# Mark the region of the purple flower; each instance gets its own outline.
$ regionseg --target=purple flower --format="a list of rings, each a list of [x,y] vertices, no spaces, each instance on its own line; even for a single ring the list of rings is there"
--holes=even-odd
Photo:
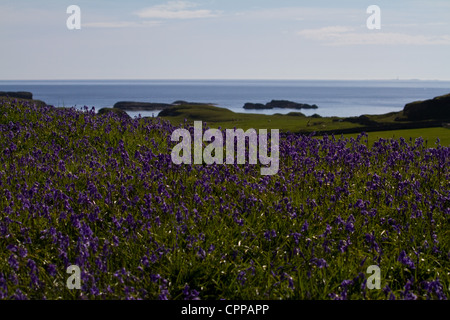
[[[328,224],[327,223],[326,229],[322,235],[320,235],[320,237],[324,237],[325,238],[330,234],[331,234],[332,227]]]
[[[115,234],[113,237],[113,243],[115,247],[119,246],[119,239]]]
[[[387,285],[382,289],[383,292],[386,296],[392,291],[390,287]]]
[[[306,221],[305,221],[301,229],[301,232],[304,233],[308,230],[309,226],[308,222]]]
[[[148,267],[150,266],[149,261],[147,256],[144,256],[141,260],[143,265],[145,266],[143,267]]]
[[[159,260],[158,259],[158,258],[153,252],[150,257],[150,261],[153,263],[154,263]]]
[[[11,298],[14,300],[28,300],[27,296],[19,289],[18,288],[15,292],[15,293]]]
[[[277,234],[275,230],[267,230],[264,232],[264,236],[266,240],[271,241],[273,237],[274,238],[277,237]]]
[[[16,271],[18,271],[19,267],[19,264],[17,260],[16,261],[16,256],[13,254],[11,254],[8,260],[8,262],[11,268],[12,268]]]
[[[19,247],[18,251],[18,255],[22,258],[25,258],[27,256],[28,252],[26,248]]]
[[[159,296],[159,300],[168,300],[169,292],[167,289],[162,289],[160,294]]]
[[[62,160],[60,160],[58,164],[59,169],[61,172],[65,172],[66,170],[65,162]]]
[[[347,240],[339,240],[338,248],[341,253],[345,253],[346,252],[348,247],[352,244],[349,237],[348,236]]]
[[[151,281],[155,283],[157,283],[161,278],[162,277],[158,274],[154,275],[155,274],[151,274],[150,277]]]
[[[288,279],[289,287],[292,291],[293,290],[295,289],[294,282],[292,278],[293,277],[289,277]]]
[[[423,288],[427,291],[427,299],[431,299],[431,296],[436,295],[437,299],[442,300],[447,300],[447,296],[445,295],[443,287],[438,277],[436,280],[428,282],[429,281],[423,281],[421,284]]]
[[[347,220],[345,228],[347,232],[353,233],[355,229],[354,226],[355,219],[353,215],[350,215],[348,219]]]
[[[404,291],[401,292],[402,296],[403,296],[404,300],[417,300],[417,296],[413,293],[412,294],[411,290],[413,286],[413,282],[412,281],[408,279],[407,282],[404,287]]]
[[[202,259],[205,259],[206,255],[205,249],[204,251],[200,246],[197,251],[197,255],[200,259],[204,260]]]
[[[319,268],[327,268],[328,266],[328,264],[326,260],[322,258],[313,258],[312,260],[311,258],[311,263]]]
[[[341,286],[344,288],[346,288],[352,285],[353,285],[354,281],[353,283],[353,280],[347,280],[349,279],[345,280],[341,282]]]
[[[414,263],[409,256],[408,256],[404,250],[400,253],[398,260],[400,262],[408,267],[412,269],[415,269],[415,267]]]
[[[190,289],[189,285],[186,284],[184,289],[183,290],[184,300],[200,300],[199,296],[199,292],[194,289],[195,290],[190,290]]]
[[[365,208],[365,203],[362,199],[358,199],[354,206],[355,208],[359,208],[361,209]]]
[[[47,267],[47,271],[50,276],[54,277],[56,274],[56,266],[53,264],[49,264]]]
[[[96,296],[98,296],[100,293],[99,289],[94,285],[89,289],[90,294]]]
[[[246,276],[246,272],[244,271],[240,271],[237,277],[237,279],[240,283],[243,287],[247,279]]]
[[[12,252],[17,252],[17,247],[14,245],[10,244],[6,246],[6,249]]]

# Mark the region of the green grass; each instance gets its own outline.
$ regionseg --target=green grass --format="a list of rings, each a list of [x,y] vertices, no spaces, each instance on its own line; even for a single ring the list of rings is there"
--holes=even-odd
[[[190,124],[194,121],[202,121],[212,128],[240,128],[246,130],[251,128],[256,129],[279,129],[283,131],[295,132],[304,131],[310,132],[354,128],[363,126],[347,122],[338,122],[338,117],[315,118],[311,117],[307,117],[298,112],[294,112],[286,115],[279,114],[271,115],[240,113],[236,113],[224,108],[220,108],[212,106],[191,106],[185,105],[174,108],[176,114],[173,116],[166,116],[160,117],[176,125],[183,123],[186,118]]]
[[[379,140],[380,138],[385,139],[398,139],[401,137],[407,140],[414,140],[420,137],[427,142],[428,147],[435,147],[436,140],[439,138],[440,140],[440,145],[445,146],[450,146],[450,129],[446,128],[422,128],[418,129],[409,129],[388,131],[370,132],[368,134],[368,141],[370,145]],[[347,134],[343,137],[350,138],[356,138],[359,134]]]
[[[335,117],[327,117],[317,118],[304,116],[299,111],[284,115],[279,114],[271,115],[240,113],[235,113],[228,109],[211,106],[197,106],[183,105],[173,109],[176,113],[172,116],[160,117],[169,121],[174,125],[177,125],[186,121],[191,124],[195,121],[202,121],[212,128],[218,128],[227,129],[240,128],[246,130],[251,128],[256,129],[278,129],[283,132],[301,132],[303,133],[335,130],[337,135],[340,130],[361,128],[363,132],[363,125],[344,121],[343,118]],[[441,145],[446,146],[450,145],[450,129],[442,127],[432,128],[406,129],[383,131],[369,132],[368,140],[371,145],[380,138],[387,139],[393,138],[396,139],[402,137],[407,140],[422,137],[431,147],[435,146],[435,142],[439,137]],[[387,114],[377,115],[368,115],[368,119],[385,124],[396,124],[395,119],[402,113],[396,112],[392,112]],[[344,134],[345,137],[351,137],[356,138],[359,133],[354,133],[350,134]]]

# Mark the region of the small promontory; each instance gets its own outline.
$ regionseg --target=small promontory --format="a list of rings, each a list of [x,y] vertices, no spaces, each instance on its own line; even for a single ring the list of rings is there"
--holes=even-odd
[[[33,99],[33,94],[30,92],[23,91],[11,92],[0,91],[0,98],[5,99],[16,99],[28,102],[28,103],[32,103],[39,106],[45,106],[47,105],[44,101],[38,100]]]
[[[410,121],[431,120],[446,120],[450,119],[450,94],[434,97],[433,99],[422,101],[418,101],[406,104],[403,110],[403,116],[406,120]]]
[[[30,92],[21,91],[15,92],[8,92],[0,91],[0,97],[16,98],[21,99],[29,99],[29,100],[33,99],[33,94]]]

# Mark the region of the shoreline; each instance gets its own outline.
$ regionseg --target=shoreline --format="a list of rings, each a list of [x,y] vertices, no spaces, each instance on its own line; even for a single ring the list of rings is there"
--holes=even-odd
[[[246,110],[242,107],[248,102],[265,104],[273,99],[278,100],[284,99],[319,106],[317,110],[303,110],[306,115],[318,114],[324,117],[336,116],[341,117],[359,116],[364,114],[379,115],[387,113],[400,111],[406,103],[440,95],[447,93],[450,87],[450,82],[387,80],[282,80],[199,80],[68,80],[64,82],[49,80],[41,82],[37,80],[33,81],[16,81],[0,82],[0,91],[19,91],[26,90],[34,93],[35,97],[52,105],[60,107],[73,107],[81,109],[85,106],[94,107],[98,110],[105,107],[113,107],[118,101],[137,101],[169,104],[176,100],[185,100],[209,104],[214,103],[220,107],[226,108],[235,112],[264,114],[287,113],[296,110],[292,109],[286,110]]]
[[[405,105],[402,111],[375,115],[366,115],[347,117],[323,117],[317,114],[307,116],[301,111],[315,109],[319,107],[285,100],[273,100],[262,107],[271,106],[273,111],[291,111],[285,114],[277,113],[269,115],[258,113],[236,112],[226,108],[219,107],[215,104],[207,103],[189,102],[185,100],[178,100],[172,103],[130,102],[117,102],[113,108],[103,108],[96,110],[96,114],[103,114],[111,111],[134,118],[126,112],[152,112],[152,118],[161,118],[175,124],[180,123],[185,120],[189,121],[201,119],[209,124],[220,126],[238,125],[245,128],[252,124],[256,128],[262,128],[268,125],[272,128],[278,124],[278,128],[282,131],[304,134],[314,133],[319,135],[330,134],[350,134],[366,132],[376,132],[412,129],[447,127],[450,120],[450,94],[427,100],[411,102]],[[46,106],[44,101],[33,99],[33,93],[24,91],[16,92],[8,92],[0,91],[0,98],[17,99],[29,101]],[[298,109],[285,108],[294,105],[298,105]],[[241,110],[246,111],[246,106],[252,103],[246,103]],[[146,115],[141,118],[151,118]],[[156,110],[163,107],[162,111]],[[259,109],[250,109],[254,111]],[[431,108],[435,108],[434,112]],[[291,130],[295,126],[295,130]]]

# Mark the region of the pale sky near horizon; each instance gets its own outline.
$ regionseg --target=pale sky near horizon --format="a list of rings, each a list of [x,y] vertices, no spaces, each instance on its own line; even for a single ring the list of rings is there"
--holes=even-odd
[[[299,0],[191,0],[187,1],[141,0],[116,1],[98,0],[45,0],[41,1],[21,0],[0,0],[0,80],[93,79],[350,79],[397,79],[450,80],[450,0],[371,1],[349,0],[336,1],[326,0],[305,1]],[[69,30],[65,24],[70,15],[65,11],[69,5],[78,5],[81,10],[81,30]],[[366,25],[369,15],[366,10],[369,5],[378,5],[381,9],[381,30],[369,30]]]

